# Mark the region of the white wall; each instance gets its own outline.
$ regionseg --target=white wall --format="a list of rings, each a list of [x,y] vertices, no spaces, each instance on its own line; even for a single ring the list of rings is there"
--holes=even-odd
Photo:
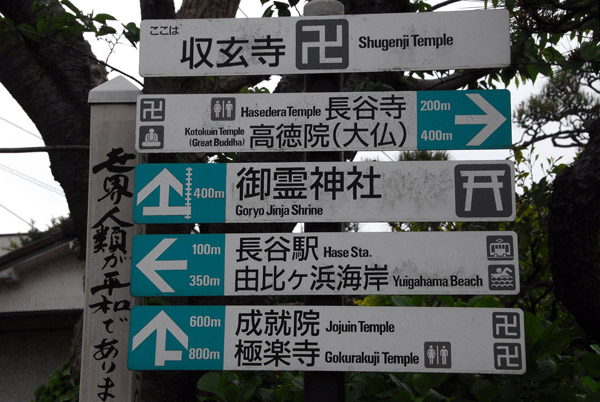
[[[60,368],[63,361],[67,358],[73,335],[73,329],[32,330],[34,331],[4,331],[0,330],[0,402],[28,402],[34,399],[34,392],[41,385],[47,382],[49,375]]]

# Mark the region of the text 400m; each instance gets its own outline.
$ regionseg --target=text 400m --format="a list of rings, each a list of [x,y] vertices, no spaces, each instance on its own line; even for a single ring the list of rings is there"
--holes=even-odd
[[[424,141],[452,141],[453,138],[452,133],[448,132],[444,132],[441,130],[423,130],[423,131],[420,136]]]
[[[198,199],[224,199],[225,197],[225,191],[219,190],[217,190],[213,188],[195,188],[193,195],[195,197]]]

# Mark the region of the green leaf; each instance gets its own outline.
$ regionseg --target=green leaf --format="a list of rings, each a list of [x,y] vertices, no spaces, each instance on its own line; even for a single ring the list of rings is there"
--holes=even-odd
[[[599,391],[600,387],[600,383],[596,382],[593,378],[586,376],[581,378],[583,384],[593,392]]]
[[[581,362],[584,369],[588,375],[600,376],[600,355],[587,352],[583,355]]]
[[[532,82],[536,82],[535,81],[540,71],[540,69],[538,65],[531,64],[527,64],[525,68],[527,72],[528,77],[530,78]]]
[[[587,42],[586,42],[581,45],[580,51],[580,55],[583,60],[588,61],[597,61],[599,56],[599,52],[598,45],[597,43]]]
[[[476,296],[469,300],[468,304],[472,306],[473,307],[490,307],[494,308],[501,307],[501,305],[500,301],[497,297],[488,295],[484,296]]]
[[[543,332],[542,326],[540,322],[542,319],[528,312],[524,312],[524,329],[526,342],[526,346],[528,350],[530,349],[539,342],[542,336]]]
[[[17,28],[21,34],[22,35],[36,42],[40,40],[40,36],[36,35],[37,30],[32,26],[28,24],[18,24]]]
[[[102,24],[105,24],[108,20],[112,21],[116,21],[116,18],[111,15],[103,13],[99,13],[101,14],[98,14],[93,17],[93,20],[98,22]]]
[[[428,377],[427,379],[427,374],[418,373],[414,373],[416,374],[413,374],[413,383],[414,387],[421,396],[425,396],[430,388],[430,383]]]
[[[448,307],[452,307],[456,304],[455,303],[454,297],[447,295],[438,295],[437,297],[440,302],[441,302],[443,306]]]
[[[536,361],[537,370],[540,378],[546,378],[550,377],[556,373],[557,369],[557,364],[548,356],[546,356]]]
[[[476,397],[478,402],[492,402],[496,397],[498,395],[499,387],[498,385],[494,385],[491,381],[483,379],[476,379],[472,386],[470,390]]]
[[[278,11],[278,15],[281,17],[291,16],[291,11],[290,13],[289,5],[286,3],[281,2],[277,1],[274,1],[274,5],[275,5]]]
[[[37,32],[42,35],[46,35],[48,32],[49,26],[47,17],[42,17],[37,20],[36,29],[37,27]]]
[[[272,17],[274,11],[273,10],[274,5],[270,5],[263,13],[262,17]]]
[[[238,400],[241,402],[250,400],[255,393],[256,389],[262,384],[262,378],[258,375],[254,375],[248,379],[244,380],[240,385],[240,394]]]
[[[61,0],[61,3],[77,15],[81,15],[81,11],[74,5],[68,0]]]
[[[410,304],[410,298],[406,296],[393,296],[392,295],[391,300],[394,305],[403,307],[404,306],[409,306]]]
[[[423,295],[419,295],[415,296],[412,296],[410,299],[410,306],[417,306],[415,307],[423,306],[425,301],[425,296]]]
[[[215,372],[210,372],[205,374],[198,380],[197,384],[197,388],[202,391],[208,392],[216,396],[220,400],[224,402],[228,402],[226,390],[220,386],[220,381],[222,377],[222,374]]]
[[[139,43],[140,37],[140,30],[134,22],[131,22],[123,26],[124,29],[123,34],[128,41],[135,47],[137,47],[137,43]]]
[[[281,17],[287,17],[291,16],[291,11],[288,9],[290,8],[279,8],[278,11],[278,16]]]
[[[112,27],[106,25],[102,25],[104,26],[101,26],[96,35],[97,36],[102,36],[110,34],[116,34],[117,31]]]

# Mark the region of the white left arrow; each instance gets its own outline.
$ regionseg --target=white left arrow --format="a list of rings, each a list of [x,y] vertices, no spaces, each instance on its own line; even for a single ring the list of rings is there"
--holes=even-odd
[[[157,260],[177,239],[175,238],[165,238],[148,253],[136,266],[162,293],[171,293],[176,291],[156,272],[160,270],[167,271],[181,270],[183,271],[187,270],[187,260]]]
[[[486,125],[467,143],[467,146],[479,146],[490,136],[506,121],[506,117],[503,115],[479,94],[475,93],[470,93],[465,95],[468,97],[486,113],[482,115],[459,115],[455,116],[455,124],[465,125],[478,124]]]
[[[160,367],[164,366],[166,361],[182,361],[182,350],[166,350],[166,342],[167,332],[170,332],[187,351],[188,347],[188,337],[174,321],[162,310],[158,315],[157,315],[143,328],[132,338],[132,351],[134,350],[149,337],[152,333],[156,331],[155,366]]]

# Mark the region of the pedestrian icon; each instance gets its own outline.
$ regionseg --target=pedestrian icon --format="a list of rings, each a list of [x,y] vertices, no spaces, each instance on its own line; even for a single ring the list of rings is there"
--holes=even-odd
[[[211,121],[231,121],[235,120],[236,116],[235,109],[236,111],[236,99],[233,97],[228,97],[224,98],[211,98]]]
[[[164,145],[164,126],[142,126],[139,130],[139,145],[138,143],[140,149],[162,149]]]
[[[450,342],[425,342],[424,347],[425,358],[424,360],[426,368],[451,368],[451,346]]]

